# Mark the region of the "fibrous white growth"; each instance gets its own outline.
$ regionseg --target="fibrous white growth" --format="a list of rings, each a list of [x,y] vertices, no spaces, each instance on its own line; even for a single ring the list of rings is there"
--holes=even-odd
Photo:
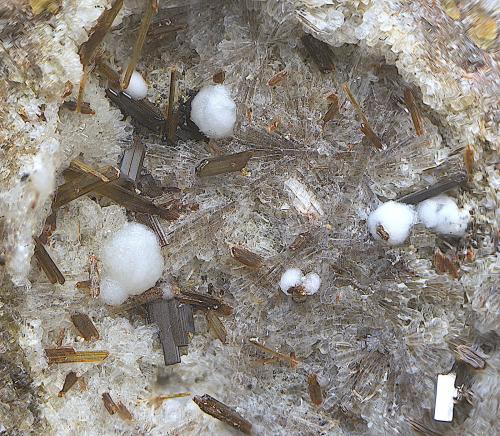
[[[101,255],[101,259],[103,263],[103,277],[101,281],[101,298],[108,304],[114,305],[121,304],[130,295],[137,295],[154,286],[163,273],[164,263],[159,244],[154,233],[145,226],[137,223],[127,223],[105,243]]]
[[[280,287],[283,292],[287,294],[289,289],[300,285],[302,281],[303,275],[302,271],[297,268],[290,268],[285,271],[282,275],[280,281]]]
[[[223,85],[210,85],[202,88],[195,97],[192,102],[191,111],[191,119],[206,136],[217,139],[232,136],[234,127],[236,120],[236,105],[230,94],[228,89]]]
[[[408,238],[410,231],[416,220],[416,212],[412,206],[393,201],[389,201],[379,206],[376,210],[371,213],[368,218],[368,227],[371,234],[376,240],[384,240],[392,245],[397,245],[401,244]]]
[[[301,286],[303,288],[305,295],[310,295],[314,294],[318,291],[321,284],[321,278],[317,273],[313,272],[304,275],[300,269],[296,268],[290,268],[285,271],[282,275],[280,281],[280,288],[285,294],[289,295],[289,290],[295,287]]]
[[[145,98],[147,94],[148,90],[148,86],[141,74],[136,71],[135,70],[132,74],[128,87],[123,91],[135,100],[141,100]]]
[[[467,211],[459,208],[453,199],[445,195],[441,195],[424,201],[418,205],[417,210],[419,219],[426,227],[444,235],[459,236],[463,236],[467,228],[469,220],[469,215]]]

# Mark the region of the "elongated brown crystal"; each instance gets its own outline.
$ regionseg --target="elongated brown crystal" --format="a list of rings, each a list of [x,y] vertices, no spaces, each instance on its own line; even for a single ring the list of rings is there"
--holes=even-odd
[[[325,124],[336,117],[340,111],[340,107],[338,98],[335,94],[331,94],[328,98],[332,101],[328,109],[328,110],[322,118],[323,124]]]
[[[178,214],[155,205],[153,202],[131,191],[116,184],[112,183],[106,185],[102,185],[96,188],[95,192],[105,196],[129,210],[134,212],[138,212],[153,215],[157,215],[167,220],[172,221],[178,219]]]
[[[464,164],[468,175],[471,177],[474,171],[474,151],[473,147],[469,144],[468,144],[465,150],[464,155]]]
[[[181,302],[185,304],[189,304],[196,308],[205,310],[210,309],[222,315],[227,316],[231,315],[233,312],[233,308],[218,298],[207,295],[196,293],[197,292],[182,291],[180,294],[176,295],[176,299]]]
[[[417,204],[425,200],[455,188],[467,181],[467,175],[463,171],[441,178],[435,183],[417,191],[398,198],[396,201],[408,204]]]
[[[422,119],[420,111],[415,101],[414,95],[410,88],[405,88],[404,97],[405,103],[410,113],[415,129],[417,136],[421,136],[425,133],[424,131]]]
[[[121,86],[122,89],[126,89],[129,85],[130,80],[141,54],[142,50],[151,22],[153,16],[158,9],[157,0],[146,0],[146,9],[143,16],[134,45],[131,57],[128,64]]]
[[[93,339],[99,339],[99,334],[95,326],[89,316],[85,314],[81,313],[77,313],[71,316],[71,320],[81,335],[86,341],[90,341]]]
[[[226,329],[223,324],[214,311],[208,310],[205,314],[207,322],[209,328],[218,339],[224,344],[227,342],[227,333]]]
[[[65,279],[63,275],[46,250],[39,238],[35,237],[34,236],[35,246],[34,254],[37,261],[43,270],[49,280],[53,284],[57,284],[55,283],[63,284],[65,283]]]
[[[135,100],[130,97],[126,93],[109,88],[106,89],[107,96],[121,109],[121,111],[130,116],[141,125],[158,134],[163,134],[164,128],[165,130],[166,121],[160,110],[146,99],[139,100]]]
[[[246,434],[250,434],[252,429],[252,424],[233,409],[207,394],[200,396],[196,396],[192,399],[202,411],[230,425],[240,431]]]
[[[167,138],[171,143],[175,142],[176,131],[178,118],[174,111],[177,100],[177,72],[175,68],[171,72],[170,77],[169,94],[169,98],[167,112]]]
[[[97,71],[101,74],[108,79],[108,86],[113,86],[111,87],[119,88],[120,84],[120,76],[110,65],[103,61],[104,60],[99,59],[96,63]]]
[[[102,398],[104,405],[106,409],[110,415],[114,415],[116,412],[117,406],[113,400],[108,392],[106,392],[102,394]]]
[[[458,358],[471,366],[476,369],[482,369],[486,366],[486,362],[483,356],[479,354],[470,347],[466,345],[459,345],[456,347],[456,351]]]
[[[71,347],[61,347],[59,348],[51,348],[45,349],[45,351],[49,364],[70,363],[100,363],[108,357],[109,353],[106,351],[75,351],[75,349]]]
[[[113,22],[123,5],[123,0],[115,0],[110,9],[105,10],[98,19],[96,24],[90,31],[88,40],[81,45],[79,51],[80,59],[83,66],[88,66],[93,60],[97,50],[110,28]]]
[[[456,262],[441,252],[440,248],[436,248],[434,253],[433,262],[437,272],[444,273],[448,273],[454,278],[458,278],[459,274],[459,270],[456,264]]]
[[[85,173],[78,176],[58,187],[56,195],[53,202],[53,208],[56,209],[88,193],[93,191],[100,186],[118,179],[120,175],[120,171],[116,168],[110,166],[97,170],[85,171]],[[83,168],[79,168],[80,172]]]
[[[83,114],[91,115],[95,115],[95,111],[91,108],[90,103],[83,101],[82,101],[80,105],[80,109],[79,112]],[[69,110],[73,112],[77,110],[77,101],[71,100],[63,102],[62,107]]]
[[[154,409],[158,409],[163,403],[163,402],[167,400],[181,398],[188,397],[192,395],[190,392],[181,392],[175,394],[159,396],[154,397],[148,400],[148,403],[154,407]]]
[[[304,232],[299,234],[288,248],[292,251],[300,251],[312,238],[311,234],[308,232]]]
[[[321,405],[323,401],[323,396],[321,388],[318,382],[316,374],[310,374],[308,377],[308,390],[310,398],[313,404],[317,406]]]
[[[270,348],[259,342],[258,338],[249,338],[249,342],[255,346],[259,349],[265,352],[270,354],[278,360],[286,362],[290,364],[291,368],[297,367],[299,361],[291,352],[291,355],[287,355],[276,351]]]
[[[242,170],[247,164],[250,158],[254,155],[254,151],[244,151],[244,152],[204,159],[196,168],[196,175],[199,177],[205,177],[212,176],[234,172]]]
[[[237,246],[232,246],[230,250],[232,257],[239,262],[251,268],[260,268],[263,264],[263,259],[260,255],[256,254],[245,248]]]
[[[348,97],[356,111],[358,115],[362,121],[361,126],[361,130],[365,135],[372,143],[375,147],[379,149],[383,148],[380,140],[373,130],[367,118],[364,114],[359,104],[356,99],[352,93],[348,84],[344,83],[342,86],[344,91]]]
[[[333,54],[331,50],[329,45],[315,38],[311,35],[307,34],[302,37],[301,40],[308,53],[311,57],[322,73],[327,73],[335,70],[335,64]]]
[[[59,397],[63,397],[74,385],[78,380],[79,378],[76,374],[75,372],[71,371],[66,375],[65,380],[63,386],[61,390],[58,394]]]
[[[287,75],[288,75],[288,71],[284,70],[282,70],[275,74],[268,82],[268,86],[275,86],[282,82]]]

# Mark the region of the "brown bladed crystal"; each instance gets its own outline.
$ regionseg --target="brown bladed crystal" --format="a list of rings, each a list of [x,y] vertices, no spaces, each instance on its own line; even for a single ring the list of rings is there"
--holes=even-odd
[[[254,155],[254,151],[244,151],[244,152],[204,159],[196,168],[196,175],[199,177],[206,177],[240,171],[246,166],[250,158]]]
[[[81,313],[77,313],[71,316],[71,320],[76,328],[84,339],[87,341],[91,341],[93,339],[99,339],[99,334],[95,326],[89,316],[85,314]]]
[[[421,113],[416,103],[413,93],[410,88],[405,88],[404,95],[404,100],[407,107],[410,113],[415,129],[417,136],[421,136],[425,133],[424,131]]]
[[[260,255],[256,254],[245,248],[237,246],[232,246],[230,250],[231,255],[234,259],[243,264],[251,268],[256,268],[254,269],[260,268],[263,264],[263,259]]]
[[[63,284],[65,283],[65,279],[63,275],[46,250],[38,237],[34,237],[35,245],[34,255],[38,263],[39,264],[49,280],[53,284],[57,284],[55,283]]]
[[[76,374],[75,372],[71,371],[66,375],[65,380],[63,386],[61,390],[58,394],[59,397],[63,397],[74,385],[78,380],[79,378]]]
[[[71,347],[61,347],[57,348],[51,348],[45,349],[45,351],[49,364],[72,363],[100,363],[108,357],[109,353],[106,351],[76,351]]]
[[[323,396],[321,388],[318,382],[316,374],[310,374],[308,377],[308,389],[309,395],[311,400],[314,405],[319,406],[322,404],[323,400]]]
[[[208,326],[210,331],[224,344],[227,342],[227,333],[226,329],[221,321],[213,310],[208,310],[205,314]]]
[[[196,396],[192,399],[202,411],[230,425],[240,431],[246,434],[250,434],[252,429],[252,424],[233,409],[207,394],[200,396]]]

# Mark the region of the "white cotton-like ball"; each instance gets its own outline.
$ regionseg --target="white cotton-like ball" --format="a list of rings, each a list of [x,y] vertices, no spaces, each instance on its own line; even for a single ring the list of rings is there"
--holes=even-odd
[[[136,71],[135,70],[132,74],[128,87],[123,91],[126,93],[134,100],[140,100],[144,99],[147,95],[148,90],[148,86],[141,74]]]
[[[441,234],[455,236],[463,236],[468,226],[470,216],[467,211],[460,209],[452,198],[445,195],[440,195],[421,202],[417,207],[418,217],[420,221],[427,227]]]
[[[392,201],[389,201],[379,206],[376,210],[371,213],[368,218],[368,227],[371,234],[376,240],[384,240],[392,245],[402,244],[408,237],[411,229],[416,221],[416,213],[413,206]]]
[[[306,294],[309,295],[315,294],[319,289],[321,284],[321,278],[318,274],[314,272],[311,272],[307,274],[302,278],[302,285]]]
[[[285,271],[282,275],[280,281],[280,288],[284,293],[288,294],[288,290],[294,287],[298,286],[302,284],[303,275],[301,270],[297,268],[290,268]]]
[[[154,233],[146,226],[136,223],[126,223],[122,228],[106,241],[102,250],[101,257],[104,269],[104,276],[114,280],[130,295],[137,295],[154,286],[163,273],[164,262],[159,243]]]
[[[119,305],[123,303],[129,296],[128,292],[124,289],[118,281],[106,277],[101,280],[100,285],[100,292],[99,296],[106,304],[111,305]]]
[[[191,119],[206,136],[217,139],[232,136],[234,127],[236,120],[236,105],[230,94],[228,89],[223,85],[210,85],[202,88],[195,97],[192,102],[191,109]]]

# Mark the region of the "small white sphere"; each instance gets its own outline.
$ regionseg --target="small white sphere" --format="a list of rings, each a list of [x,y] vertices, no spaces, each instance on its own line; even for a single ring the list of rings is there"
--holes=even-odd
[[[144,99],[147,95],[148,90],[148,86],[141,74],[136,71],[135,70],[132,74],[128,87],[123,91],[126,93],[134,100],[140,100]]]
[[[99,296],[103,302],[109,305],[119,305],[123,303],[127,299],[129,295],[127,291],[122,288],[121,284],[117,281],[106,277],[101,279],[100,286],[100,292]]]
[[[298,286],[302,284],[303,275],[301,270],[297,268],[290,268],[285,271],[282,275],[280,281],[280,287],[282,291],[288,295],[288,290],[294,287]]]
[[[408,238],[410,231],[416,220],[416,213],[413,207],[409,205],[400,203],[393,201],[389,201],[379,206],[376,210],[371,213],[368,218],[368,227],[371,234],[376,240],[386,240],[380,235],[385,233],[388,237],[387,242],[392,245],[397,245],[401,244]]]
[[[419,220],[427,227],[441,234],[455,236],[463,236],[468,226],[470,216],[467,211],[461,210],[457,205],[453,199],[445,195],[441,195],[436,197],[431,198],[420,203],[417,208],[418,216]]]
[[[321,278],[318,274],[314,272],[310,272],[303,277],[302,281],[302,285],[304,289],[306,294],[309,295],[315,294],[319,289],[321,284]]]
[[[118,282],[127,293],[133,295],[138,295],[155,285],[158,280],[162,275],[164,267],[164,261],[161,252],[161,248],[155,235],[148,227],[137,223],[126,223],[121,229],[105,242],[101,256],[105,276]]]
[[[236,105],[229,92],[228,88],[223,85],[210,85],[202,88],[195,97],[192,102],[191,109],[191,119],[207,137],[217,139],[232,136],[234,126],[236,122]]]

